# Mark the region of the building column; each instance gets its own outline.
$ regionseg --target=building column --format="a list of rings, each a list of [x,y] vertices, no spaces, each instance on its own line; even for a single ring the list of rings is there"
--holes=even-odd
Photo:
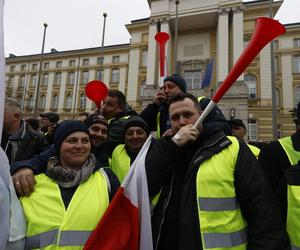
[[[157,31],[156,22],[152,21],[149,26],[149,32],[148,51],[147,71],[146,81],[146,85],[155,86],[156,84],[156,74],[157,58],[156,45],[155,36]]]
[[[262,103],[262,106],[271,106],[272,94],[271,83],[272,85],[271,78],[271,57],[270,44],[268,44],[260,53],[260,82],[261,98],[262,102],[264,99],[264,103]]]
[[[64,72],[62,72],[61,79],[60,93],[59,97],[58,108],[58,113],[63,113],[64,111],[65,94],[66,86],[66,73]]]
[[[217,72],[217,81],[218,83],[223,81],[227,75],[228,74],[229,60],[229,51],[228,53],[229,47],[229,22],[228,15],[229,9],[221,9],[219,12],[219,16],[217,32],[217,64],[216,68]]]
[[[129,67],[128,78],[127,97],[128,104],[134,107],[136,107],[137,103],[136,104],[137,98],[137,91],[139,90],[138,85],[139,68],[140,54],[140,49],[139,47],[137,48],[131,48],[130,51],[130,58]]]
[[[282,69],[281,67],[282,77],[282,83],[283,89],[282,87],[283,94],[282,92],[283,100],[283,109],[287,111],[287,112],[297,105],[293,103],[294,99],[293,96],[294,90],[293,92],[292,73],[292,58],[290,54],[285,54],[281,56],[281,61]]]

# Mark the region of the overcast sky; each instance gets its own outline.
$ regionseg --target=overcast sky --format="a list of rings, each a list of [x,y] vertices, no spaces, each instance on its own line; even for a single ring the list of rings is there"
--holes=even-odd
[[[41,49],[44,22],[48,23],[45,48],[45,52],[49,52],[52,47],[59,51],[101,46],[103,19],[103,12],[108,13],[106,25],[105,45],[111,45],[129,42],[130,37],[125,26],[133,20],[149,17],[150,11],[147,0],[5,0],[4,11],[4,21],[5,51],[6,57],[10,53],[17,55],[24,55],[40,53]],[[276,17],[283,23],[291,23],[300,22],[300,0],[285,0]]]

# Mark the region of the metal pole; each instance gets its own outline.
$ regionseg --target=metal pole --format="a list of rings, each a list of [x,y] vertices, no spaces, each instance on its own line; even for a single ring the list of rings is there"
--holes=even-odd
[[[34,117],[37,118],[38,99],[40,93],[39,93],[41,77],[42,67],[43,59],[44,49],[46,33],[47,25],[48,27],[47,23],[44,23],[44,31],[43,36],[42,47],[40,61],[38,77],[38,79],[36,87],[35,98],[35,102],[33,112]]]
[[[272,122],[273,140],[279,139],[277,137],[277,116],[276,97],[276,87],[275,76],[274,49],[274,43],[272,40],[270,44],[271,62],[271,82],[272,100]],[[272,4],[273,0],[269,0],[269,17],[272,18],[273,18]]]
[[[103,27],[102,40],[101,51],[100,56],[99,75],[99,80],[101,80],[101,73],[103,61],[103,54],[104,46],[105,30],[106,20],[107,14],[105,13],[103,13],[104,20]]]
[[[175,73],[179,74],[177,64],[177,45],[178,29],[178,8],[179,0],[176,0],[175,2],[176,6],[176,10],[175,27],[175,37],[174,41],[175,39],[174,46],[174,59],[173,64],[174,62]]]

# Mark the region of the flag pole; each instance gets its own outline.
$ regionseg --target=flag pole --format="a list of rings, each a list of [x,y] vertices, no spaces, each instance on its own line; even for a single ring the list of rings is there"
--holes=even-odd
[[[99,79],[100,81],[102,76],[101,72],[103,63],[103,54],[104,46],[105,30],[106,22],[107,14],[105,13],[103,13],[104,20],[103,27],[102,38],[102,42],[100,54],[99,70]]]
[[[36,86],[35,99],[34,107],[33,112],[35,118],[37,118],[38,117],[37,112],[38,105],[38,101],[40,93],[40,85],[41,79],[42,67],[43,59],[44,49],[46,33],[46,30],[48,26],[47,23],[45,23],[43,24],[44,28],[42,44],[42,46],[40,60],[39,68],[38,79]]]

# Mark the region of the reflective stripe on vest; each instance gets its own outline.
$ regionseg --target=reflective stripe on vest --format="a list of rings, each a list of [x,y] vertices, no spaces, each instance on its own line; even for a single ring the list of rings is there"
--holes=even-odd
[[[249,148],[257,159],[258,159],[260,153],[260,149],[250,144],[247,144]]]
[[[112,154],[112,157],[110,165],[112,171],[116,174],[121,184],[124,179],[129,171],[130,167],[130,158],[127,153],[125,148],[125,144],[119,144],[114,150]]]
[[[287,213],[287,230],[293,250],[300,249],[300,219],[299,221],[300,215],[300,186],[287,185],[287,202],[288,206]],[[287,155],[291,165],[292,166],[296,165],[300,159],[300,152],[294,149],[291,137],[286,137],[279,140],[279,142]]]
[[[234,137],[228,136],[228,139],[232,142],[228,147],[223,149],[222,151],[203,162],[198,169],[196,183],[199,222],[202,241],[203,249],[212,249],[224,250],[228,248],[236,250],[245,250],[247,247],[247,224],[242,215],[236,196],[234,182],[234,175],[235,167],[239,151],[239,141]]]
[[[126,120],[130,118],[130,115],[127,116],[125,116],[118,119],[122,119]],[[115,118],[112,118],[107,121],[109,125]]]
[[[35,189],[30,197],[21,197],[21,201],[28,224],[26,239],[26,249],[59,249],[64,246],[72,246],[72,249],[82,249],[88,238],[97,225],[109,204],[108,184],[106,178],[101,171],[97,171],[90,176],[87,181],[81,183],[75,192],[66,211],[59,187],[55,182],[44,174],[39,175],[35,177],[36,180]]]

